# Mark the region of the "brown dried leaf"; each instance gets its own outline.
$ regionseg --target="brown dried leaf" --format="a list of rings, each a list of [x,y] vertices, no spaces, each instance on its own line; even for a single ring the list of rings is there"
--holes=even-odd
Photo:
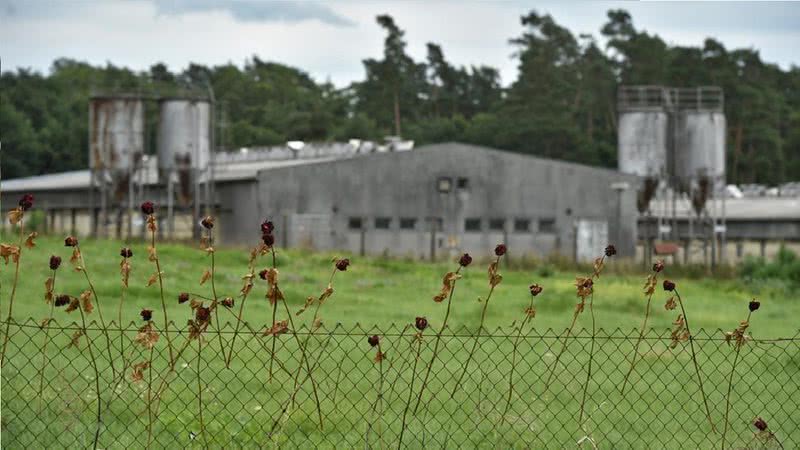
[[[35,241],[34,241],[38,235],[39,234],[35,231],[34,231],[30,233],[26,239],[25,244],[26,248],[32,249],[36,246]]]
[[[673,310],[676,308],[677,304],[673,295],[666,301],[665,305],[665,309],[668,310]]]
[[[41,320],[40,325],[41,328],[47,327],[52,319],[50,318],[45,318]]]
[[[312,305],[315,299],[314,297],[310,296],[309,297],[308,296],[304,305],[296,314],[298,316],[304,312],[308,307]]]
[[[313,322],[311,327],[312,331],[314,331],[322,327],[322,322],[321,318],[316,318]]]
[[[78,347],[80,339],[83,335],[83,330],[78,330],[74,332],[72,336],[69,344],[68,347]]]
[[[131,268],[131,266],[127,258],[123,258],[120,263],[120,271],[122,284],[124,287],[128,287]]]
[[[380,363],[382,361],[386,359],[386,352],[384,352],[378,351],[375,356],[374,360],[376,363]]]
[[[144,371],[150,367],[150,363],[147,361],[143,361],[145,362],[140,362],[133,365],[131,375],[131,381],[136,382],[141,382],[144,378]]]
[[[334,290],[331,284],[329,284],[319,297],[318,300],[320,304],[324,303],[334,292]]]
[[[152,215],[148,215],[147,220],[147,229],[152,233],[153,233],[158,230],[157,229],[157,222],[155,216],[151,214]]]
[[[73,311],[78,309],[80,306],[80,300],[77,298],[70,296],[70,302],[66,308],[65,307],[65,312],[69,313]]]
[[[208,269],[206,269],[202,275],[199,284],[202,285],[211,278],[212,275],[210,270]]]
[[[9,221],[11,225],[15,225],[20,222],[24,214],[24,213],[21,208],[17,207],[17,208],[10,210],[7,215]]]
[[[157,249],[153,246],[148,246],[147,250],[148,254],[148,260],[151,262],[155,262],[157,259]]]
[[[286,320],[275,322],[271,328],[266,328],[262,335],[264,336],[275,335],[275,336],[286,333],[288,330],[288,321]]]
[[[53,299],[54,280],[52,277],[48,277],[45,283],[46,292],[44,296],[45,299],[47,304],[51,303]]]
[[[75,268],[78,269],[82,256],[78,247],[74,247],[73,250],[70,260],[70,263],[77,267]]]
[[[163,272],[156,272],[150,276],[147,282],[146,287],[149,287],[153,285],[158,281],[159,275],[163,275]]]
[[[84,312],[89,313],[93,312],[93,305],[91,301],[92,293],[90,290],[85,290],[80,294],[80,299],[82,306]]]
[[[536,314],[536,310],[535,307],[532,306],[527,308],[526,307],[525,312],[526,316],[530,318],[535,318]]]
[[[9,257],[16,264],[19,260],[20,253],[20,249],[18,246],[9,244],[0,244],[0,255],[4,260],[7,265],[9,261]]]
[[[140,345],[145,348],[150,349],[154,347],[156,343],[159,339],[159,334],[154,330],[151,322],[147,322],[146,324],[139,329],[137,334],[134,339],[134,342]]]

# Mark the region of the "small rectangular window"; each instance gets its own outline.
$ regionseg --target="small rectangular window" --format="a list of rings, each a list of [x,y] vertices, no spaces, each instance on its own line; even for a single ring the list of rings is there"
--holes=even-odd
[[[441,193],[449,193],[452,189],[452,179],[449,177],[439,177],[437,181],[437,190]]]
[[[375,219],[375,228],[378,229],[390,229],[391,219],[387,217],[378,217],[376,218]]]
[[[530,230],[530,220],[528,219],[521,219],[519,218],[514,220],[514,231],[517,232],[529,232]]]
[[[493,231],[502,231],[504,230],[505,220],[500,218],[493,218],[489,220],[489,229]]]
[[[459,177],[457,180],[457,188],[460,189],[468,189],[469,187],[469,179],[464,177]]]
[[[481,219],[479,218],[467,218],[465,221],[465,231],[472,232],[481,231]]]
[[[348,221],[348,227],[351,229],[358,229],[358,230],[362,229],[362,218],[358,217],[350,217]]]
[[[417,219],[415,218],[400,218],[399,225],[400,225],[400,229],[407,230],[412,230],[416,228],[416,223]]]
[[[547,218],[548,219],[539,219],[539,232],[544,233],[555,233],[556,229],[555,224],[555,220]]]

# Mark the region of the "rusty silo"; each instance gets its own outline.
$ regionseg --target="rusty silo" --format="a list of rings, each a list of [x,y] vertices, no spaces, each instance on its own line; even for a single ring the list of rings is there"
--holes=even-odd
[[[722,91],[718,88],[699,88],[695,89],[677,89],[678,108],[676,120],[675,175],[683,186],[688,186],[700,179],[707,178],[717,186],[724,182],[725,168],[726,121],[723,109]]]
[[[95,178],[99,180],[110,181],[115,200],[120,202],[127,193],[129,179],[144,151],[144,103],[140,98],[119,96],[121,97],[94,97],[90,100],[89,117],[89,168],[95,174],[103,173],[103,178]]]
[[[159,102],[158,151],[159,178],[164,183],[177,182],[179,200],[185,205],[191,202],[195,186],[209,167],[210,157],[211,108],[209,102],[204,100],[164,99]]]

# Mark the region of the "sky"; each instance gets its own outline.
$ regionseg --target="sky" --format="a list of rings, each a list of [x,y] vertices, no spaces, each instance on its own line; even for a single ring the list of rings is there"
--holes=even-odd
[[[721,41],[727,48],[753,48],[759,50],[763,60],[777,64],[786,69],[800,65],[800,3],[726,2],[693,3],[685,2],[644,2],[594,1],[590,2],[439,0],[376,1],[368,0],[293,1],[239,0],[0,0],[0,54],[3,70],[25,67],[46,73],[55,58],[66,57],[101,65],[109,63],[142,71],[161,61],[174,71],[183,69],[191,62],[209,65],[232,63],[241,65],[252,56],[301,68],[318,81],[330,81],[339,87],[364,78],[363,59],[381,57],[384,34],[374,20],[378,14],[390,14],[405,32],[409,52],[416,60],[424,60],[428,41],[442,45],[447,59],[457,65],[489,65],[499,69],[504,86],[516,79],[517,65],[508,41],[522,32],[519,17],[533,9],[548,14],[575,34],[590,33],[600,38],[599,30],[606,21],[606,10],[620,8],[630,11],[636,28],[656,34],[670,44],[699,46],[707,36]]]

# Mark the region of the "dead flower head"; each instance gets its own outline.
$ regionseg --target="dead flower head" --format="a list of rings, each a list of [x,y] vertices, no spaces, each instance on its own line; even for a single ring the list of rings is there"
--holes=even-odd
[[[504,244],[498,244],[495,248],[494,252],[496,256],[504,256],[507,251],[507,246]]]
[[[336,268],[340,271],[346,271],[349,265],[350,265],[350,261],[348,258],[344,258],[336,261],[335,264]]]
[[[473,259],[468,253],[464,253],[459,259],[459,265],[462,267],[466,267],[470,265],[473,260]]]
[[[65,238],[65,246],[70,247],[74,247],[78,246],[78,239],[73,236],[69,236]]]
[[[214,221],[215,219],[211,216],[206,216],[200,221],[200,225],[204,228],[208,229],[209,230],[213,228],[214,226]]]
[[[758,417],[754,420],[753,424],[758,430],[763,432],[767,430],[768,426],[766,422],[763,418],[759,417]]]
[[[49,260],[49,266],[51,270],[57,270],[60,266],[62,261],[61,257],[54,255],[52,255]]]
[[[416,317],[415,322],[415,327],[420,331],[424,331],[428,326],[428,322],[426,318],[424,317]]]
[[[153,311],[149,309],[142,309],[140,313],[142,320],[147,321],[151,321],[152,317]]]
[[[666,291],[670,292],[674,291],[676,287],[675,283],[669,280],[664,280],[663,283],[663,289]]]
[[[154,209],[155,207],[153,202],[151,201],[144,201],[140,206],[142,213],[146,215],[150,215],[154,214]]]
[[[376,335],[374,335],[369,337],[368,338],[368,342],[371,347],[374,347],[378,346],[380,341],[380,337]]]
[[[124,247],[120,249],[120,256],[122,256],[124,258],[131,258],[133,255],[132,251],[130,248]]]
[[[19,207],[22,211],[26,211],[30,209],[33,205],[34,201],[34,196],[29,193],[25,193],[20,199],[18,203]]]
[[[749,311],[753,312],[759,309],[760,306],[760,302],[753,299],[754,300],[750,301],[748,306],[749,310]]]
[[[540,294],[543,290],[543,287],[538,284],[535,283],[531,285],[530,284],[529,288],[531,295],[535,297],[536,296]]]
[[[188,293],[186,292],[181,292],[178,297],[178,303],[181,304],[185,303],[185,302],[189,301],[190,297]]]
[[[604,253],[606,257],[610,257],[616,255],[617,251],[614,245],[609,245],[605,247]]]
[[[661,260],[660,260],[655,263],[654,264],[652,268],[653,272],[659,273],[660,272],[664,270],[665,266],[664,262]]]

